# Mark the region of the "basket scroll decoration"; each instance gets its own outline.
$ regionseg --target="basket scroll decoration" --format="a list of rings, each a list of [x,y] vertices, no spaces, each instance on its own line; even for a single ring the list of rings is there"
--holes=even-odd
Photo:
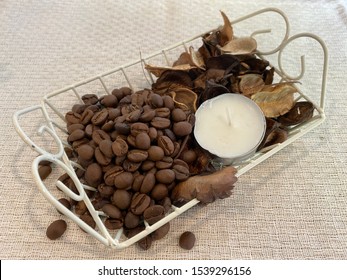
[[[101,210],[96,210],[87,195],[85,190],[96,191],[93,187],[81,183],[75,172],[75,168],[83,168],[75,162],[70,160],[64,151],[64,147],[69,145],[63,136],[68,132],[62,123],[65,119],[64,114],[54,103],[57,97],[63,98],[67,95],[74,95],[75,99],[82,103],[79,90],[83,86],[97,82],[101,87],[104,94],[110,94],[107,84],[106,79],[116,73],[121,73],[124,77],[127,84],[132,89],[136,88],[136,83],[129,72],[130,67],[141,66],[151,59],[160,57],[169,64],[168,52],[183,49],[188,50],[188,45],[201,37],[209,31],[164,49],[131,63],[122,66],[48,94],[44,96],[39,105],[23,109],[16,112],[13,117],[14,126],[20,137],[34,150],[39,154],[32,163],[32,173],[36,184],[42,194],[56,209],[74,222],[85,231],[105,245],[117,249],[125,248],[140,240],[194,206],[200,202],[196,198],[180,207],[173,206],[165,217],[152,225],[144,222],[145,229],[131,238],[126,238],[123,233],[123,228],[111,233],[104,225],[103,219],[106,215]],[[315,101],[301,91],[298,84],[298,92],[296,100],[306,100],[312,102],[315,108],[314,116],[309,120],[291,128],[288,132],[288,137],[286,141],[260,150],[255,155],[236,166],[238,172],[236,176],[241,175],[279,151],[322,123],[325,119],[324,108],[328,61],[328,51],[322,39],[312,33],[301,33],[290,37],[289,33],[290,29],[288,17],[280,10],[275,8],[266,8],[242,17],[231,22],[234,27],[237,23],[245,21],[264,13],[270,13],[280,15],[284,21],[285,29],[281,43],[272,50],[268,51],[257,50],[257,54],[260,58],[264,58],[268,55],[278,54],[278,66],[275,71],[280,81],[286,81],[301,80],[305,74],[305,55],[301,56],[300,66],[300,73],[295,77],[288,74],[284,68],[283,63],[284,50],[289,48],[291,42],[300,38],[306,38],[318,42],[322,49],[323,65],[321,81],[320,99]],[[74,213],[61,204],[40,178],[38,171],[39,164],[43,161],[48,161],[64,170],[73,181],[77,189],[77,193],[73,192],[59,180],[55,183],[57,187],[73,200],[78,201],[83,200],[89,212],[96,224],[96,229],[91,228]],[[53,139],[56,145],[57,153],[51,153],[35,144],[21,126],[19,119],[34,111],[39,111],[47,122],[38,129],[39,134],[48,133]],[[252,33],[251,38],[263,33],[271,33],[270,29],[265,30],[258,30]],[[155,81],[151,73],[142,72],[149,82]],[[54,114],[61,122],[53,118]]]

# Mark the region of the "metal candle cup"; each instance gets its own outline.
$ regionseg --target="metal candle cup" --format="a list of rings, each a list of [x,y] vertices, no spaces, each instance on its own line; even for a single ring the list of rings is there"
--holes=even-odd
[[[240,94],[234,94],[226,93],[206,101],[200,105],[195,114],[196,120],[194,130],[195,137],[200,146],[214,155],[218,157],[222,164],[227,165],[238,163],[252,156],[264,138],[266,127],[266,122],[265,117],[259,106],[250,99]]]

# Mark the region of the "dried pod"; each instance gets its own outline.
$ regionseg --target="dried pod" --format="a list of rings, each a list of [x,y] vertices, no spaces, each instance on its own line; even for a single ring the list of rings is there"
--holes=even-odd
[[[255,93],[261,91],[265,84],[263,80],[261,75],[255,74],[248,74],[241,76],[239,84],[239,89],[243,95],[249,97]]]
[[[187,72],[181,71],[177,71],[169,70],[162,73],[162,74],[152,86],[153,90],[158,91],[171,89],[179,87],[181,88],[185,87],[187,88],[191,88],[193,87],[193,83],[191,78]]]
[[[267,137],[265,141],[264,147],[272,146],[272,145],[281,143],[287,140],[288,136],[288,132],[280,128],[275,128]]]
[[[189,48],[189,53],[187,52],[183,52],[178,59],[178,60],[173,63],[173,67],[176,67],[180,65],[188,65],[199,68],[203,70],[204,70],[205,65],[203,57],[199,51],[195,51],[193,47],[191,45]]]
[[[148,64],[145,64],[145,69],[157,77],[160,77],[164,72],[169,70],[180,71],[188,71],[196,67],[188,64],[183,64],[172,66],[156,66]]]
[[[257,47],[257,43],[255,39],[251,37],[242,37],[229,41],[227,44],[220,48],[222,52],[234,55],[241,55],[254,53]]]
[[[279,128],[280,124],[280,123],[275,120],[271,118],[265,118],[266,120],[266,129],[264,137],[260,145],[258,146],[257,151],[261,150],[265,145],[266,141],[271,133],[276,129]]]
[[[273,117],[277,117],[286,113],[294,106],[294,93],[298,91],[292,84],[286,83],[282,83],[274,85],[264,86],[262,90],[252,95],[251,99],[258,104],[258,105],[262,110],[265,116],[270,118]]]
[[[307,101],[302,101],[304,102],[297,102],[292,109],[285,114],[281,116],[276,120],[285,126],[290,126],[299,124],[304,122],[313,117],[314,107],[312,103]]]
[[[230,93],[230,91],[225,87],[212,81],[206,81],[206,84],[205,89],[199,97],[199,105],[200,105],[205,101],[212,98],[225,93]]]
[[[214,57],[210,57],[210,58],[206,60],[206,69],[224,69],[224,70],[232,68],[236,68],[240,65],[240,61],[236,56],[228,54],[224,54]],[[228,73],[231,72],[230,70]]]
[[[224,12],[220,11],[223,18],[224,24],[222,27],[220,27],[213,31],[209,34],[204,37],[205,42],[209,44],[210,45],[215,46],[220,45],[218,46],[223,46],[229,41],[233,39],[233,29],[229,19],[228,18],[225,14]]]
[[[183,110],[190,110],[191,112],[195,112],[197,108],[197,94],[193,91],[186,88],[178,88],[171,92],[171,94],[172,98],[176,105],[176,107],[180,108]]]

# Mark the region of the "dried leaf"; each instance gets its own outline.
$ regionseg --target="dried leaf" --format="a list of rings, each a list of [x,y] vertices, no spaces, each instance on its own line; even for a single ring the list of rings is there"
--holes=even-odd
[[[217,82],[221,81],[223,79],[225,70],[221,69],[215,69],[211,68],[213,69],[209,69],[203,73],[197,78],[194,81],[194,88],[196,89],[198,88],[205,89],[207,79],[208,80],[213,80]]]
[[[224,70],[228,69],[229,73],[231,70],[229,69],[239,68],[237,67],[241,64],[240,63],[239,59],[235,56],[228,54],[224,54],[219,56],[214,57],[210,57],[210,58],[206,60],[206,69],[224,69]]]
[[[198,101],[199,106],[205,101],[209,99],[213,98],[219,95],[226,93],[230,93],[230,91],[225,87],[221,85],[210,80],[208,81],[206,81],[206,86],[204,91],[199,97],[199,103]]]
[[[254,102],[256,102],[263,112],[266,117],[277,117],[286,113],[294,106],[294,93],[298,91],[292,84],[286,83],[279,83],[281,84],[274,85],[264,86],[262,90],[252,95],[251,98]]]
[[[191,88],[193,87],[193,83],[191,78],[188,72],[171,70],[168,70],[162,73],[162,74],[152,86],[152,89],[156,91],[156,92],[160,91],[164,91],[165,92],[175,88],[180,88],[184,87]]]
[[[260,91],[261,91],[265,84],[263,80],[261,75],[255,74],[248,74],[241,76],[241,77],[239,85],[239,88],[242,94],[248,97]]]
[[[280,128],[275,128],[274,130],[269,133],[269,134],[266,138],[265,143],[263,147],[268,147],[277,144],[282,143],[287,140],[288,136],[288,132]]]
[[[197,108],[197,94],[191,90],[190,90],[186,88],[176,88],[175,90],[170,93],[177,107],[181,108],[183,110],[188,110],[192,112],[195,112]]]
[[[157,77],[160,77],[164,72],[169,70],[180,71],[188,71],[197,67],[193,66],[192,66],[188,64],[184,64],[176,65],[171,67],[167,66],[155,66],[147,64],[145,64],[145,69]]]
[[[226,15],[223,11],[220,11],[221,14],[223,18],[224,24],[219,34],[219,39],[218,41],[220,46],[223,46],[228,42],[232,40],[233,40],[233,28],[230,22],[230,21]]]
[[[282,125],[286,126],[290,126],[299,124],[304,122],[312,118],[314,110],[314,107],[312,103],[307,101],[302,101],[304,102],[297,102],[293,108],[285,114],[277,119]]]
[[[244,37],[240,38],[234,39],[230,41],[222,47],[220,49],[225,53],[227,53],[235,55],[241,55],[254,53],[257,47],[257,43],[255,39],[250,37]]]

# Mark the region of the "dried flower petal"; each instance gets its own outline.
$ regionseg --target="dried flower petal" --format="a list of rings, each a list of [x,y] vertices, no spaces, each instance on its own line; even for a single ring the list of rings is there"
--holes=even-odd
[[[286,113],[294,106],[294,93],[298,91],[293,85],[286,83],[280,83],[280,84],[264,86],[262,90],[252,95],[251,98],[254,102],[256,102],[261,109],[266,117],[277,117]]]
[[[223,11],[220,11],[221,14],[223,18],[224,24],[219,34],[219,39],[218,41],[220,46],[223,46],[228,42],[232,40],[233,40],[233,28],[230,22],[230,21],[226,15]]]
[[[297,102],[292,109],[285,114],[281,116],[277,119],[282,125],[286,126],[290,126],[299,124],[304,122],[313,117],[314,107],[312,103],[307,101],[302,101],[304,102]]]
[[[234,39],[230,41],[222,47],[220,48],[223,52],[235,55],[241,55],[254,53],[257,47],[257,43],[255,39],[250,37],[244,37],[240,38]]]
[[[157,77],[161,76],[163,73],[164,72],[169,70],[184,71],[188,71],[197,67],[193,66],[192,66],[188,64],[183,64],[172,66],[155,66],[147,64],[145,64],[145,69],[149,71],[154,75]]]
[[[242,76],[239,84],[239,88],[242,94],[249,97],[255,93],[261,91],[265,84],[263,80],[261,75],[255,74],[247,74]]]
[[[181,88],[184,87],[191,88],[193,87],[193,83],[191,78],[188,72],[171,70],[166,70],[168,71],[163,72],[159,78],[157,80],[152,86],[153,90],[157,92],[162,92],[160,91],[166,92],[171,89],[177,88],[177,87]]]
[[[190,110],[191,112],[195,112],[197,108],[197,94],[191,90],[190,90],[186,88],[176,88],[175,90],[171,92],[171,95],[177,107],[178,107],[184,110]]]

